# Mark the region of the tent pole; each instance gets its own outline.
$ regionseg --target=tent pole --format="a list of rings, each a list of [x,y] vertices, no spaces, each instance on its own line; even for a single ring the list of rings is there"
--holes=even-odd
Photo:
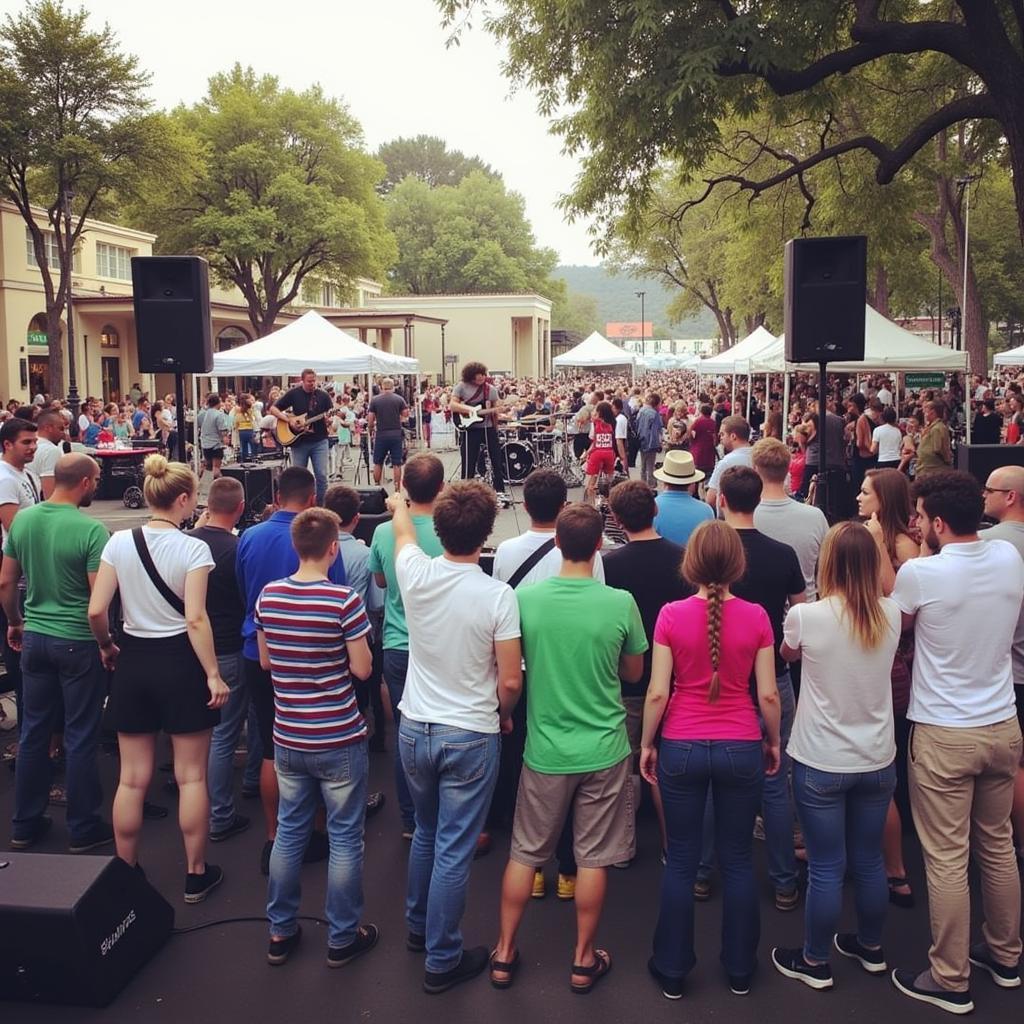
[[[783,441],[788,443],[789,432],[790,382],[790,374],[788,368],[784,368],[783,375],[783,406],[782,410],[783,420]]]
[[[748,368],[747,383],[746,410],[746,415],[745,417],[749,424],[751,410],[752,396],[752,373]]]
[[[735,371],[732,375],[732,391],[731,406],[734,412],[736,400],[736,376]]]
[[[193,423],[193,464],[195,475],[199,477],[200,463],[200,443],[197,418],[198,412],[199,379],[197,374],[192,374],[192,401]],[[180,409],[179,414],[179,427],[184,435],[186,425],[185,418],[185,409]]]

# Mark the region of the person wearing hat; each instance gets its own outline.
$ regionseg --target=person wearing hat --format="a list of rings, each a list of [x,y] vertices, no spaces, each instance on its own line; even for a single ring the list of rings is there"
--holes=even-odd
[[[714,518],[714,512],[709,504],[694,497],[694,488],[706,475],[695,467],[693,455],[687,450],[671,450],[666,452],[663,466],[654,470],[653,476],[663,485],[656,499],[658,510],[654,523],[654,528],[660,536],[682,546],[686,544],[692,531],[703,521]]]

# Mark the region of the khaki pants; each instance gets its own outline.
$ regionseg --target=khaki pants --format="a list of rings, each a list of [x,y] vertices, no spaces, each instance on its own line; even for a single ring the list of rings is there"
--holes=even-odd
[[[997,963],[1016,966],[1021,953],[1020,922],[1021,891],[1012,838],[1011,813],[1014,780],[1021,757],[1022,737],[1015,717],[989,727],[955,728],[915,724],[910,738],[909,775],[911,804],[926,866],[932,939],[929,955],[932,975],[939,986],[952,991],[966,991],[969,984],[970,904],[968,865],[971,853],[980,871],[984,917],[983,938]]]

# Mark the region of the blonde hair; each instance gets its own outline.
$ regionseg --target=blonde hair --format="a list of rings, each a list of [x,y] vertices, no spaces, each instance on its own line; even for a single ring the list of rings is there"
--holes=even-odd
[[[783,483],[790,466],[791,456],[789,449],[781,440],[773,437],[764,437],[754,444],[752,451],[752,460],[755,471],[767,482],[777,484]]]
[[[181,494],[193,495],[199,483],[192,470],[185,464],[178,462],[170,462],[161,454],[153,453],[146,458],[144,464],[145,478],[143,488],[146,503],[153,508],[163,510],[169,509]]]
[[[880,556],[876,542],[867,529],[858,523],[849,521],[835,525],[828,531],[820,549],[818,573],[818,591],[822,599],[834,596],[839,597],[843,606],[841,618],[848,622],[854,635],[866,649],[874,649],[881,643],[889,626],[882,610],[880,576]]]
[[[693,586],[706,588],[708,592],[707,611],[708,646],[712,669],[707,695],[708,703],[717,702],[720,688],[719,669],[721,650],[722,606],[729,587],[743,576],[746,566],[744,549],[737,530],[722,521],[710,520],[699,525],[688,540],[682,564],[682,576]]]

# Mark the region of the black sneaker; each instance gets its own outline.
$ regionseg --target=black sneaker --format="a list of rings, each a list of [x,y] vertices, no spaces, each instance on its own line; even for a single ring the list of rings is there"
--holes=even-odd
[[[861,944],[855,933],[837,933],[834,937],[834,947],[843,956],[858,961],[864,970],[873,974],[883,973],[888,969],[882,948],[871,949]]]
[[[270,939],[267,955],[267,964],[274,966],[280,966],[287,962],[291,954],[300,944],[302,933],[301,925],[299,925],[296,932],[292,935],[281,939]]]
[[[274,842],[273,840],[267,840],[262,848],[260,858],[260,872],[265,877],[269,876],[270,863]]]
[[[752,974],[748,974],[740,976],[729,975],[728,980],[730,991],[736,995],[744,996],[749,994],[751,986]]]
[[[810,987],[819,990],[830,989],[833,985],[832,973],[829,964],[811,965],[805,961],[802,949],[773,948],[771,956],[774,967],[784,976],[801,981]]]
[[[187,904],[195,904],[204,901],[213,889],[223,882],[224,874],[220,867],[207,863],[203,874],[191,873],[187,874],[184,899]]]
[[[114,832],[112,826],[104,822],[99,822],[90,831],[80,838],[70,842],[68,850],[72,853],[84,853],[109,844],[114,841]]]
[[[670,1000],[678,1000],[682,998],[683,992],[683,979],[671,978],[661,973],[656,966],[652,956],[647,963],[648,971],[658,984],[664,997]]]
[[[376,791],[369,794],[366,801],[365,819],[369,820],[384,808],[386,800],[386,794],[380,791]]]
[[[920,975],[915,975],[912,971],[895,969],[891,974],[892,981],[897,990],[910,998],[936,1006],[948,1012],[960,1015],[971,1013],[975,1008],[969,991],[957,992],[941,989],[931,980],[929,972],[923,972],[926,978],[927,985],[919,984]]]
[[[235,814],[227,826],[223,828],[209,833],[209,838],[210,842],[221,842],[226,840],[245,831],[250,826],[250,818],[239,814]]]
[[[710,878],[698,878],[695,881],[693,887],[693,897],[695,901],[702,902],[706,902],[710,900],[712,895],[712,884]]]
[[[408,932],[406,942],[406,949],[411,952],[417,953],[421,953],[425,952],[426,946],[426,939],[425,935],[411,932]]]
[[[303,858],[305,864],[320,862],[328,859],[330,852],[329,840],[326,832],[312,830]]]
[[[10,841],[9,845],[12,850],[28,849],[44,838],[49,832],[52,827],[52,819],[44,815],[39,818],[31,832],[21,837],[13,837]]]
[[[799,890],[796,886],[791,889],[777,889],[775,892],[775,906],[778,911],[783,912],[790,912],[795,910],[799,907],[800,895]]]
[[[1010,967],[999,964],[993,958],[989,949],[985,943],[978,943],[970,947],[969,959],[971,964],[988,972],[997,986],[1004,988],[1017,988],[1021,986],[1019,966]]]
[[[379,928],[372,924],[361,925],[357,930],[356,938],[344,948],[328,947],[327,964],[329,968],[339,968],[346,965],[361,955],[372,950],[378,941],[380,933]]]
[[[461,983],[479,975],[487,966],[489,961],[489,952],[485,946],[478,946],[470,949],[464,949],[461,960],[457,966],[445,972],[425,972],[423,987],[428,994],[439,994]]]

